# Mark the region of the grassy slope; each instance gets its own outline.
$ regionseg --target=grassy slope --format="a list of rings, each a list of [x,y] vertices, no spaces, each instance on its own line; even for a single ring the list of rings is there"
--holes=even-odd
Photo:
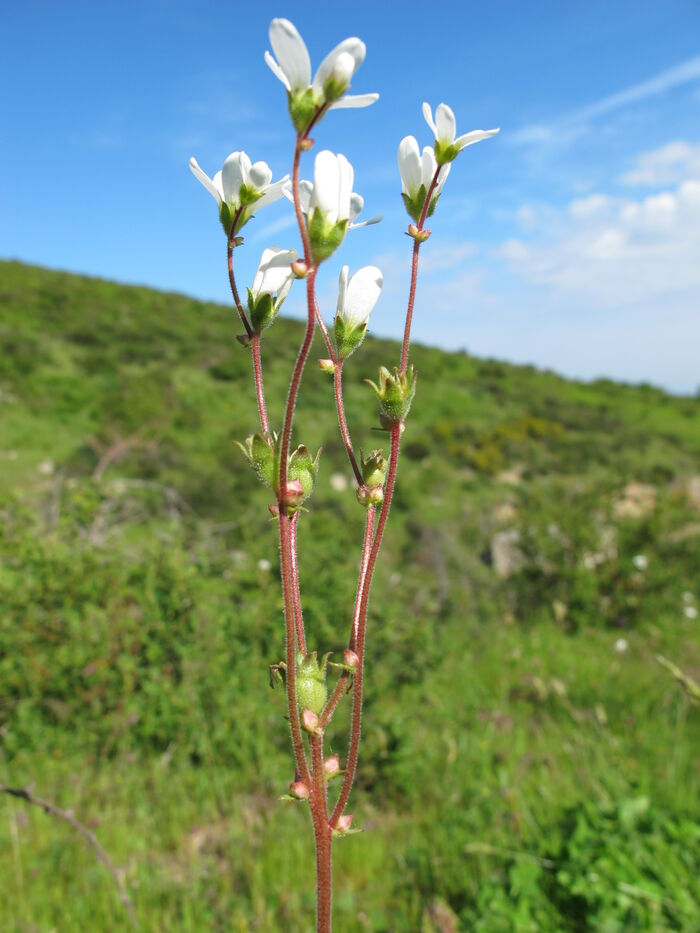
[[[695,930],[698,925],[696,707],[654,658],[661,652],[697,679],[700,663],[697,641],[698,492],[690,481],[700,470],[699,402],[646,387],[572,383],[549,373],[418,347],[412,355],[421,379],[405,438],[399,485],[370,615],[368,690],[356,819],[371,830],[336,846],[337,927],[343,930]],[[291,777],[282,695],[268,690],[266,667],[284,652],[275,535],[261,490],[233,443],[256,427],[248,355],[235,342],[232,311],[186,298],[0,262],[0,781],[36,783],[37,791],[99,822],[99,836],[125,870],[147,930],[306,930],[312,907],[310,834],[304,809],[275,802]],[[107,876],[67,828],[1,799],[5,831],[0,832],[1,929],[126,930]],[[336,472],[348,477],[326,377],[311,366],[298,407],[298,440],[324,448],[319,484],[302,530],[302,574],[311,644],[322,650],[341,647],[348,619],[362,518],[351,488],[339,493],[328,480]],[[367,449],[378,444],[370,393],[360,380],[397,356],[391,342],[370,340],[347,366],[347,409],[354,440]],[[282,319],[264,337],[265,380],[273,419],[279,419],[300,326]],[[500,579],[489,561],[495,534],[517,530],[520,569]],[[629,482],[648,484],[637,497],[624,494]],[[343,755],[340,724],[331,745]],[[641,553],[649,563],[641,572],[632,561]]]

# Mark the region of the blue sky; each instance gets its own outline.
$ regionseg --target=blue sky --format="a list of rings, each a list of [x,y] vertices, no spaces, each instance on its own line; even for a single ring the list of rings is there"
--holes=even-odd
[[[456,161],[431,224],[417,301],[415,337],[423,342],[548,367],[583,379],[603,375],[694,393],[700,381],[700,4],[691,0],[566,3],[560,0],[422,3],[284,4],[220,2],[23,2],[0,10],[3,53],[0,62],[0,255],[228,302],[224,241],[213,201],[186,168],[190,154],[212,175],[230,151],[240,148],[270,164],[276,177],[288,171],[293,142],[283,88],[263,62],[270,18],[288,15],[306,39],[314,67],[338,40],[357,34],[367,43],[367,59],[353,80],[353,92],[380,91],[381,100],[370,109],[330,113],[315,133],[317,147],[344,152],[355,166],[355,189],[364,195],[367,215],[384,214],[383,224],[350,233],[342,249],[321,271],[320,292],[327,319],[333,315],[338,267],[378,263],[385,273],[385,289],[370,326],[377,334],[398,336],[406,299],[410,254],[396,162],[397,142],[411,132],[425,145],[432,140],[421,114],[421,101],[450,103],[461,131],[501,126],[501,135],[467,149]],[[265,245],[299,246],[289,207],[283,202],[263,209],[246,229],[246,247],[237,253],[242,283],[250,280]],[[287,313],[302,314],[301,288],[286,301]]]

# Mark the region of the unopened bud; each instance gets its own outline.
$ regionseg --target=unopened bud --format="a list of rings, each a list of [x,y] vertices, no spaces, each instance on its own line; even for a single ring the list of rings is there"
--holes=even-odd
[[[276,518],[279,516],[279,507],[277,503],[273,502],[268,504],[268,509],[271,515]]]
[[[236,339],[242,346],[246,347],[250,345],[251,339],[246,333],[241,335],[236,335]]]
[[[306,262],[302,260],[296,260],[290,264],[292,272],[297,279],[303,279],[307,277],[310,271],[310,269]]]
[[[292,782],[289,786],[291,796],[297,799],[302,800],[309,798],[309,787],[302,781],[298,780]]]
[[[338,818],[335,829],[340,832],[347,832],[351,828],[353,820],[353,814],[343,814]]]
[[[303,500],[304,496],[304,492],[301,480],[296,479],[287,482],[284,500],[285,504],[295,506],[300,504]]]
[[[319,359],[318,361],[320,369],[325,373],[331,374],[331,375],[335,373],[336,365],[332,359]]]
[[[383,502],[384,496],[383,486],[379,485],[368,487],[364,485],[357,488],[357,499],[360,504],[367,508],[374,505],[378,505]]]
[[[410,224],[408,228],[408,235],[413,238],[419,243],[425,242],[431,236],[431,231],[427,229],[420,230],[415,224]]]
[[[344,664],[353,670],[358,670],[360,663],[360,659],[356,652],[350,648],[346,648],[343,657]]]
[[[314,144],[314,140],[311,138],[305,137],[307,138],[302,139],[300,145],[300,149],[303,151],[308,151],[312,148]]]
[[[307,707],[302,710],[301,721],[302,726],[306,731],[315,736],[319,736],[323,733],[319,726],[319,717]]]
[[[340,763],[338,755],[335,754],[325,760],[323,764],[324,775],[328,778],[333,777],[340,773]]]

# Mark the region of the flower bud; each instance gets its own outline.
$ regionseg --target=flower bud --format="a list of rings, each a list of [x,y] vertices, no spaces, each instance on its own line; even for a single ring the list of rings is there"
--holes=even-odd
[[[307,799],[309,796],[309,787],[302,781],[298,780],[293,782],[289,785],[290,795],[296,799],[301,800]]]
[[[336,825],[336,829],[340,832],[347,832],[351,828],[354,818],[352,814],[342,814],[338,819]]]
[[[305,656],[299,655],[297,662],[297,674],[296,685],[297,699],[300,707],[316,715],[320,714],[326,702],[327,696],[326,678],[328,655],[324,656],[320,664],[317,659],[317,652],[313,651]]]
[[[404,373],[400,373],[396,367],[392,374],[387,368],[382,366],[379,371],[379,386],[370,380],[365,380],[373,389],[379,400],[379,410],[382,426],[389,429],[402,422],[409,412],[416,391],[416,376],[412,366]]]
[[[323,85],[323,93],[326,102],[330,103],[340,98],[350,86],[350,81],[355,69],[355,61],[350,53],[342,52],[336,58],[332,69],[328,75]]]
[[[383,486],[386,476],[388,465],[387,460],[383,458],[381,449],[370,451],[370,453],[366,458],[361,450],[361,471],[364,482],[367,487]]]
[[[414,224],[410,224],[408,228],[408,235],[421,243],[425,242],[431,236],[431,231],[426,229],[421,230]]]
[[[319,467],[321,450],[318,451],[316,457],[312,458],[311,453],[305,445],[299,445],[291,455],[289,459],[287,493],[287,504],[293,507],[297,507],[310,496],[313,491]],[[294,491],[290,499],[292,487]],[[294,484],[299,483],[300,487]]]
[[[331,359],[319,359],[318,361],[320,369],[325,373],[333,375],[335,372],[336,366],[335,362]]]
[[[310,271],[310,269],[306,262],[302,260],[297,260],[291,263],[291,268],[292,272],[297,279],[303,279],[307,277]]]
[[[277,464],[278,455],[277,450],[277,439],[275,435],[257,433],[246,438],[245,445],[236,442],[241,449],[263,484],[273,488],[276,486]]]
[[[335,754],[326,759],[323,764],[323,768],[326,779],[334,777],[340,773],[340,763],[338,755]]]
[[[382,504],[384,497],[383,486],[379,485],[371,487],[363,485],[357,488],[357,499],[359,504],[367,508],[371,506]]]
[[[344,652],[343,659],[345,665],[354,671],[358,669],[360,664],[360,659],[356,652],[350,648],[346,648]]]
[[[285,491],[284,502],[286,506],[295,509],[300,506],[304,498],[304,491],[302,483],[299,479],[288,480]]]
[[[308,708],[304,708],[301,717],[301,723],[304,730],[317,737],[322,735],[322,731],[319,725],[319,717]]]
[[[310,151],[314,144],[313,138],[306,137],[301,141],[300,146],[301,151]]]

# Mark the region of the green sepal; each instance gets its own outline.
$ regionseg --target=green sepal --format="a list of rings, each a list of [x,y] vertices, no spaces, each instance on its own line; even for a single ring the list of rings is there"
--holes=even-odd
[[[446,164],[452,162],[457,156],[462,149],[453,143],[451,144],[444,144],[435,139],[434,150],[437,164],[440,165]]]
[[[427,194],[427,189],[422,183],[416,194],[412,197],[405,193],[402,193],[402,198],[409,216],[417,223],[419,223]],[[434,212],[441,193],[433,193],[426,217],[430,217]]]
[[[350,82],[346,80],[344,81],[339,80],[331,74],[323,86],[324,102],[331,103],[341,98],[350,87]]]
[[[341,244],[345,236],[348,223],[347,219],[334,223],[330,222],[319,208],[315,208],[311,216],[307,221],[307,225],[313,260],[318,263],[330,257]]]
[[[336,315],[334,326],[334,330],[337,350],[339,359],[344,359],[351,355],[361,344],[365,337],[367,330],[367,324],[363,322],[360,326],[349,327],[345,321],[340,315]]]
[[[313,459],[306,445],[299,445],[289,458],[288,465],[288,480],[300,480],[303,491],[303,501],[310,496],[313,490],[320,463],[321,448]]]
[[[291,119],[294,126],[298,133],[303,133],[308,127],[315,115],[320,103],[316,98],[312,88],[308,87],[302,91],[288,92],[288,107]]]
[[[250,318],[254,331],[258,334],[270,326],[277,314],[277,307],[272,295],[267,292],[263,292],[256,300],[251,291],[248,287],[248,307]]]
[[[385,458],[383,458],[381,450],[373,450],[366,458],[361,450],[361,472],[365,485],[370,488],[383,485],[385,481],[388,464]]]
[[[244,445],[237,441],[235,442],[243,452],[263,484],[277,490],[279,483],[279,471],[277,445],[277,438],[273,435],[256,433],[247,437]]]
[[[316,715],[320,715],[327,700],[326,672],[329,654],[324,655],[319,665],[317,658],[317,651],[303,656],[299,653],[297,657],[297,679],[296,684],[297,700],[301,709],[308,708]]]
[[[379,386],[370,380],[364,380],[373,389],[379,400],[380,414],[385,422],[392,424],[403,422],[409,411],[416,391],[416,376],[413,366],[409,367],[405,373],[401,374],[395,366],[393,373],[383,366],[379,369]]]
[[[364,832],[364,830],[360,828],[351,828],[347,830],[339,830],[334,828],[332,831],[332,836],[336,838],[339,837],[347,836]]]

